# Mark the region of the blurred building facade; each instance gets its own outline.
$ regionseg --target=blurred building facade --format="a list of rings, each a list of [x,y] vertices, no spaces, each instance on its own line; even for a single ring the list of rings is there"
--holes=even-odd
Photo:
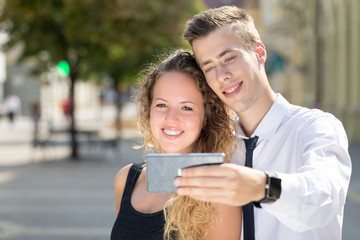
[[[247,0],[203,0],[208,7],[218,7],[224,5],[235,5],[247,9],[254,18],[257,28],[267,49],[268,56],[266,69],[268,73],[270,83],[276,92],[281,92],[291,103],[313,108],[318,108],[331,113],[341,120],[351,141],[360,142],[360,44],[360,0],[257,0],[253,1]]]
[[[29,114],[29,109],[30,105],[33,100],[39,100],[41,85],[38,77],[32,74],[31,75],[32,69],[36,62],[29,60],[25,61],[21,64],[18,64],[17,62],[23,49],[23,45],[19,44],[13,48],[6,52],[6,69],[5,67],[6,76],[2,86],[3,90],[2,99],[6,97],[7,95],[12,94],[19,96],[22,105],[21,114],[25,115]]]

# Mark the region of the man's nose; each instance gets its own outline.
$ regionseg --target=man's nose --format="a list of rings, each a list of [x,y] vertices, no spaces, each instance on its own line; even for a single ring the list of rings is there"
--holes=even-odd
[[[224,82],[222,81],[226,81],[230,79],[232,75],[230,71],[229,71],[227,67],[226,67],[221,64],[220,64],[216,67],[217,71],[217,78],[218,80]]]

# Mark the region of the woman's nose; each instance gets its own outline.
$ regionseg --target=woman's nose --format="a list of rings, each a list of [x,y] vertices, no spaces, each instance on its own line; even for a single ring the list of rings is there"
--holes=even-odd
[[[167,111],[166,120],[171,121],[175,121],[179,120],[179,114],[177,110],[173,109],[170,109]]]

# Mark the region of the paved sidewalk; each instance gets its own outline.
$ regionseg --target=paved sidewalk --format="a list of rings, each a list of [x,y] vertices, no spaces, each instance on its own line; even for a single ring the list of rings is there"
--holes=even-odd
[[[134,150],[136,133],[134,129],[126,131],[117,149],[108,151],[83,148],[80,153],[81,161],[71,161],[65,158],[68,154],[67,147],[55,149],[51,156],[56,156],[58,160],[46,160],[39,149],[34,150],[31,145],[31,123],[26,119],[21,119],[11,128],[3,118],[0,122],[0,240],[102,240],[109,239],[111,228],[115,218],[113,184],[114,176],[120,168],[131,162],[139,162],[143,160],[143,150]],[[359,239],[360,233],[360,144],[351,144],[350,149],[353,165],[353,171],[345,211],[343,240],[352,240]]]
[[[19,120],[11,127],[4,122],[0,122],[0,240],[7,240],[85,240],[96,240],[109,239],[111,228],[115,218],[115,209],[113,185],[113,181],[117,171],[128,163],[142,161],[142,150],[134,150],[136,132],[132,130],[124,134],[117,149],[106,152],[102,150],[80,149],[81,161],[68,161],[68,147],[58,147],[53,155],[57,156],[57,160],[42,159],[41,150],[31,147],[31,123],[24,119]]]

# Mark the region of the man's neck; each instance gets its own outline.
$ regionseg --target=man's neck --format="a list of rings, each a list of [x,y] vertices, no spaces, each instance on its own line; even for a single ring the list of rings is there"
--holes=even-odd
[[[243,112],[237,114],[241,123],[242,123],[242,127],[244,132],[247,137],[251,137],[263,118],[269,110],[275,101],[277,97],[277,96],[272,90],[267,93],[262,95],[249,109]]]

